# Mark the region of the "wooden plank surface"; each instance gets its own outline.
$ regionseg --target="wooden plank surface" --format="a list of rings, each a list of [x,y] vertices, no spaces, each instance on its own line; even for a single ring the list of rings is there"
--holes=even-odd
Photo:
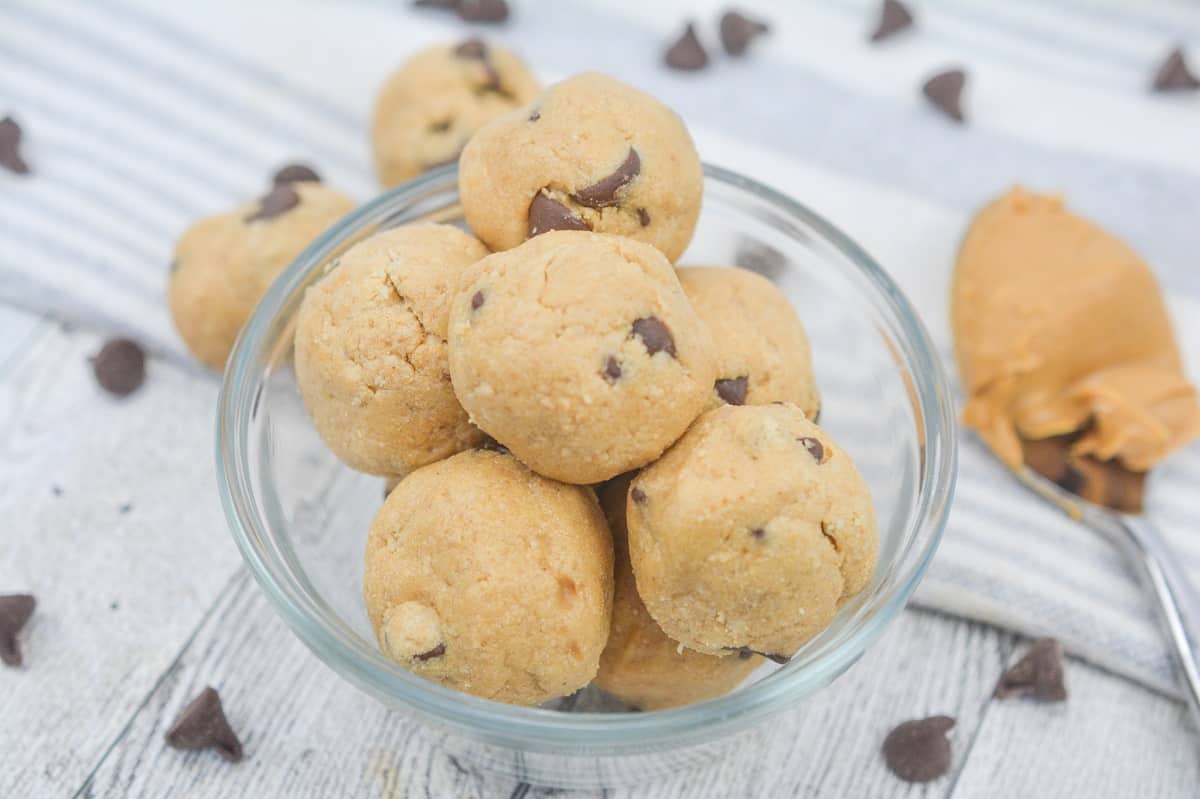
[[[100,797],[174,795],[228,799],[270,796],[505,796],[519,788],[517,781],[483,772],[469,760],[454,758],[438,745],[439,735],[347,686],[312,657],[281,622],[253,582],[242,578],[227,593],[94,776],[84,795]],[[944,713],[960,718],[956,741],[970,740],[995,680],[1013,645],[1012,636],[981,625],[961,623],[935,614],[908,611],[858,665],[827,690],[755,732],[738,738],[727,758],[643,787],[609,792],[619,797],[788,796],[809,793],[833,796],[942,796],[947,782],[925,789],[905,786],[887,772],[876,752],[890,724],[915,716]],[[164,747],[161,739],[175,714],[208,683],[221,690],[231,722],[242,734],[248,761],[232,767],[211,753],[184,754]]]
[[[23,638],[27,667],[0,670],[0,797],[125,797],[537,797],[555,793],[483,771],[470,760],[447,753],[441,735],[360,693],[323,666],[286,628],[238,560],[215,499],[210,426],[217,382],[189,368],[155,359],[145,389],[124,401],[104,397],[94,386],[87,361],[102,339],[92,330],[66,330],[44,319],[0,306],[0,511],[8,524],[0,539],[0,591],[34,591],[41,603]],[[737,741],[725,756],[650,784],[573,796],[649,797],[866,796],[877,797],[1095,796],[1192,797],[1200,780],[1196,741],[1178,704],[1076,660],[1067,667],[1071,701],[1061,706],[989,699],[994,680],[1023,644],[1006,632],[932,613],[907,610],[862,661],[827,690]],[[882,738],[895,722],[935,713],[953,714],[954,773],[927,786],[907,786],[887,773],[877,752]],[[221,689],[231,721],[244,739],[248,760],[232,767],[210,753],[181,753],[164,747],[161,736],[179,709],[207,683]]]
[[[1200,740],[1182,704],[1153,693],[1081,661],[1069,659],[1065,673],[1070,698],[1063,704],[1045,705],[1027,701],[997,701],[990,704],[953,792],[956,799],[981,799],[993,797],[1200,797]]]
[[[155,361],[144,389],[121,401],[106,396],[96,387],[88,361],[102,340],[90,331],[65,332],[55,323],[4,308],[0,312],[0,508],[0,592],[32,592],[38,598],[38,609],[22,637],[26,666],[21,669],[0,668],[0,797],[67,796],[78,788],[173,661],[240,563],[215,499],[211,422],[216,382]]]

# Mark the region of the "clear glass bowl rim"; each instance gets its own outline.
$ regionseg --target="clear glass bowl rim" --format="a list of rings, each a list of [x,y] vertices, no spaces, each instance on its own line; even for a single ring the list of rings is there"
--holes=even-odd
[[[919,494],[896,558],[838,637],[806,649],[779,672],[717,699],[679,708],[639,713],[570,713],[508,705],[464,694],[408,673],[368,645],[298,579],[259,511],[251,478],[252,444],[248,431],[263,383],[263,365],[280,344],[278,337],[287,327],[284,310],[296,301],[311,272],[356,233],[387,220],[420,196],[457,187],[457,166],[442,167],[388,191],[350,213],[312,243],[274,282],[245,326],[229,358],[220,394],[216,424],[217,484],[225,515],[244,560],[282,617],[313,652],[341,676],[375,696],[399,703],[427,717],[494,743],[535,751],[586,751],[590,754],[611,754],[656,749],[718,738],[782,711],[823,686],[855,662],[906,603],[923,576],[940,542],[954,491],[957,455],[952,394],[935,348],[918,315],[889,275],[855,242],[811,209],[771,188],[726,169],[705,164],[706,181],[747,193],[842,254],[864,277],[893,324],[898,368],[905,369],[914,391],[924,433]]]

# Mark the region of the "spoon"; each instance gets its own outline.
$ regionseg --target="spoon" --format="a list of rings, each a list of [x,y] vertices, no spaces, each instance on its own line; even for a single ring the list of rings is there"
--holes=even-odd
[[[1025,465],[1014,473],[1020,482],[1090,529],[1106,538],[1122,553],[1154,600],[1160,623],[1167,638],[1179,673],[1182,693],[1191,713],[1194,724],[1200,729],[1200,604],[1194,588],[1177,565],[1169,546],[1154,525],[1143,516],[1120,512],[1086,500],[1066,490]]]

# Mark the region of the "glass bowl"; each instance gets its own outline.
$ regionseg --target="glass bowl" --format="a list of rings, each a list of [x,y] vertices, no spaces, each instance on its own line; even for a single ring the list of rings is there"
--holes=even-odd
[[[217,424],[218,483],[226,516],[243,557],[279,612],[314,653],[347,681],[430,725],[451,754],[525,781],[567,787],[605,787],[643,781],[676,769],[708,762],[733,734],[753,728],[825,686],[853,664],[902,608],[926,570],[941,536],[954,486],[956,451],[951,393],[928,334],[891,278],[861,248],[811,210],[772,189],[726,170],[708,166],[703,207],[696,235],[680,264],[745,266],[766,275],[791,299],[808,331],[823,405],[821,423],[851,455],[871,488],[880,525],[881,547],[877,576],[866,590],[842,608],[834,622],[782,667],[765,667],[733,693],[704,703],[654,712],[613,712],[589,689],[553,708],[522,708],[476,698],[419,678],[390,661],[378,651],[360,593],[366,531],[383,498],[382,479],[353,472],[324,447],[304,409],[291,368],[293,322],[304,292],[349,245],[378,230],[422,219],[461,224],[455,167],[447,167],[395,188],[347,216],[313,243],[274,283],[245,327],[232,353],[220,397]]]

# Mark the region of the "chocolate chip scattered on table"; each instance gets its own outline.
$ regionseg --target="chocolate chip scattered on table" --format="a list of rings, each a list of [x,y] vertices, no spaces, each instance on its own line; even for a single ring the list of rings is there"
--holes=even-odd
[[[935,716],[927,718],[904,722],[892,730],[885,738],[882,749],[887,766],[896,776],[908,782],[919,783],[929,782],[945,775],[949,770],[952,763],[951,746],[946,734],[955,726],[955,719],[945,716]]]
[[[1187,92],[1200,90],[1200,79],[1193,74],[1188,65],[1182,49],[1174,48],[1167,55],[1155,73],[1151,86],[1154,91],[1163,92]]]
[[[115,396],[121,397],[129,395],[142,386],[145,376],[145,352],[139,343],[127,338],[115,338],[107,341],[91,360],[93,372],[98,384],[106,391]]]
[[[226,761],[238,763],[243,759],[243,746],[229,723],[218,692],[210,686],[205,688],[180,714],[165,735],[165,742],[173,748],[185,750],[196,750],[213,749]]]
[[[763,21],[749,17],[737,11],[728,11],[722,15],[719,24],[719,33],[723,48],[731,56],[741,56],[745,54],[754,40],[770,31],[769,25]]]
[[[28,175],[31,171],[29,166],[22,154],[22,148],[23,130],[19,123],[11,116],[7,116],[0,120],[0,166],[17,175]]]
[[[881,42],[913,26],[914,21],[911,11],[899,0],[883,0],[880,10],[877,24],[870,37],[871,42]]]
[[[680,36],[666,50],[663,57],[664,63],[670,68],[682,71],[695,71],[703,69],[708,65],[709,57],[696,32],[694,23],[688,22]]]
[[[958,123],[964,123],[965,119],[961,104],[961,98],[966,82],[966,72],[962,69],[954,68],[940,72],[927,79],[922,86],[922,92],[925,98],[938,110],[950,119]]]
[[[506,22],[511,14],[507,0],[415,0],[414,7],[456,12],[460,19],[464,21],[474,23],[497,24]]]
[[[22,653],[18,636],[31,618],[36,607],[36,599],[31,594],[8,594],[0,596],[0,662],[11,667],[20,667],[23,663]]]
[[[1067,695],[1063,672],[1063,653],[1061,644],[1055,639],[1044,638],[1034,641],[1025,654],[1004,672],[996,686],[994,695],[999,699],[1015,696],[1027,697],[1046,702],[1065,702]]]

